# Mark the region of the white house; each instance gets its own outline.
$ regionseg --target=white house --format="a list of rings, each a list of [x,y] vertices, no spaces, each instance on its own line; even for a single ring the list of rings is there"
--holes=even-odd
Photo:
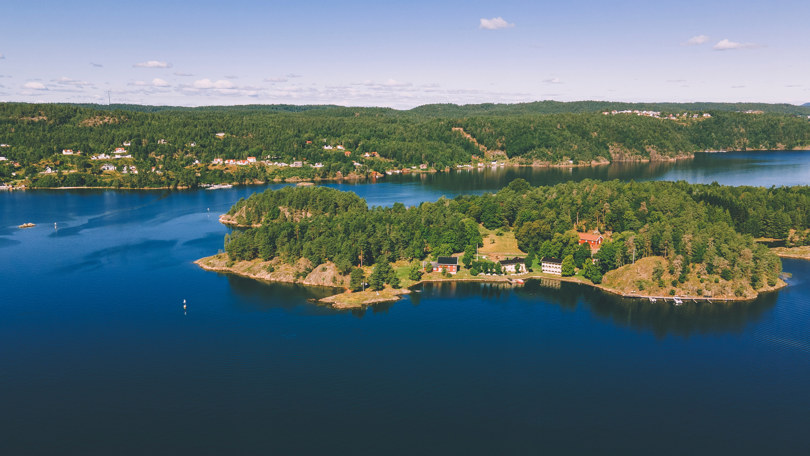
[[[299,168],[303,166],[303,162],[299,161],[295,161],[289,166]]]
[[[106,163],[101,166],[101,170],[104,171],[115,171],[116,169],[115,165],[114,165],[110,163]]]
[[[525,259],[516,257],[510,259],[508,258],[499,262],[503,271],[507,273],[526,272]]]
[[[560,259],[548,257],[544,257],[541,261],[541,269],[543,273],[557,275],[561,275],[561,266],[562,262]]]
[[[62,155],[74,155],[74,151],[71,149],[63,149],[62,151]]]
[[[329,145],[324,145],[323,148],[325,150],[332,150],[334,149],[333,146]]]

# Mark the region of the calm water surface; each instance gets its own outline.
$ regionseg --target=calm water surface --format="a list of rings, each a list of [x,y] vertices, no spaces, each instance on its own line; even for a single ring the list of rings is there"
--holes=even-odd
[[[359,311],[334,311],[306,301],[330,293],[328,289],[262,283],[200,270],[190,262],[220,250],[226,229],[215,219],[238,199],[261,188],[240,188],[231,190],[183,192],[48,191],[0,193],[0,454],[539,454],[696,454],[808,454],[810,450],[810,281],[810,262],[786,260],[783,267],[794,275],[789,287],[748,304],[670,306],[619,300],[580,286],[531,281],[520,289],[480,284],[429,285],[402,301]],[[689,181],[780,185],[807,175],[809,162],[803,153],[782,153],[761,167],[755,153],[697,169],[676,165],[648,174],[601,176],[625,179],[684,179]],[[446,175],[372,185],[332,185],[356,191],[373,204],[410,203],[460,193],[498,189],[512,177],[523,177],[536,184],[566,177],[510,169],[502,174]],[[568,178],[597,177],[582,170],[573,170]],[[39,225],[22,231],[15,225],[31,220]]]

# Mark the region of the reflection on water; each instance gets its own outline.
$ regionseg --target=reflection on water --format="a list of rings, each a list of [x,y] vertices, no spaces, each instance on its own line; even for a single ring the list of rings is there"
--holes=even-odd
[[[218,273],[218,275],[227,277],[231,291],[240,298],[234,302],[244,311],[256,311],[265,312],[280,309],[306,315],[330,315],[342,312],[329,306],[313,304],[313,301],[332,295],[341,290],[329,287],[307,286],[296,284],[273,282],[266,282],[225,273]]]
[[[479,294],[483,300],[494,303],[503,302],[519,302],[524,305],[552,304],[569,311],[585,310],[598,319],[607,320],[616,325],[643,331],[650,331],[660,338],[670,335],[686,337],[697,335],[724,333],[741,333],[757,322],[776,305],[778,292],[764,294],[754,301],[744,302],[703,302],[685,301],[681,306],[675,306],[670,302],[651,302],[647,300],[622,298],[585,285],[546,279],[529,279],[524,286],[517,287],[503,283],[475,283],[453,282],[423,284],[422,291],[426,298],[452,299]]]

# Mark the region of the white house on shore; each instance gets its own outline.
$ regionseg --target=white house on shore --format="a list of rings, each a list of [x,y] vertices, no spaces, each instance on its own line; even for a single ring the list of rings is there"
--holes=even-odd
[[[561,268],[562,262],[559,258],[545,257],[541,261],[541,270],[543,273],[561,276]]]
[[[516,257],[511,259],[507,258],[499,262],[503,271],[507,273],[526,272],[527,270],[525,263],[525,259]]]

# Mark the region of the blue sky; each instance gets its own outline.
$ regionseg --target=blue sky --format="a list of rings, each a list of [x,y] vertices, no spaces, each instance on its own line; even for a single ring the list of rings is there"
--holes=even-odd
[[[540,100],[693,101],[750,101],[799,103],[810,102],[810,35],[807,31],[810,1],[622,1],[607,2],[579,0],[560,2],[409,1],[405,2],[353,1],[313,2],[265,1],[140,1],[136,2],[4,0],[0,5],[0,101],[55,102],[106,102],[108,93],[113,102],[187,106],[254,103],[329,104],[407,108],[427,103],[519,102]]]

